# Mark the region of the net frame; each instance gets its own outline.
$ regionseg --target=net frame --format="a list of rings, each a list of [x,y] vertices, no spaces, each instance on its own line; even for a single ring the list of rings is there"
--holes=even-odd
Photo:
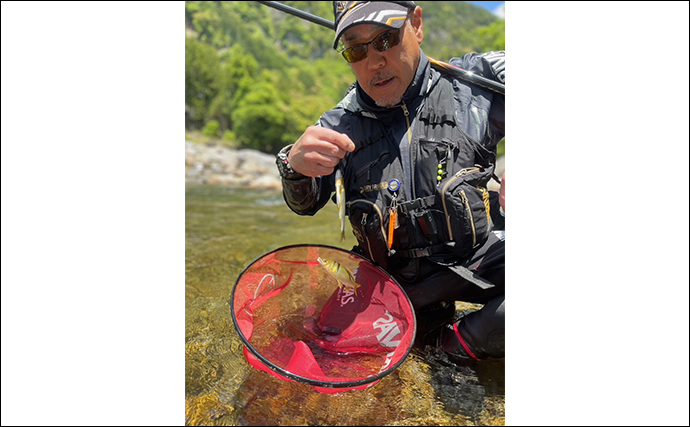
[[[276,248],[257,257],[242,270],[234,284],[229,302],[232,321],[238,335],[244,346],[243,353],[250,364],[254,365],[247,353],[260,362],[263,366],[271,371],[277,378],[290,380],[310,385],[322,392],[329,393],[344,390],[368,388],[397,369],[406,359],[413,347],[417,331],[417,323],[414,308],[409,298],[403,288],[390,274],[367,258],[348,250],[328,245],[318,244],[296,244]],[[410,315],[411,334],[407,347],[399,358],[376,374],[361,379],[342,381],[324,381],[303,376],[285,369],[273,363],[258,350],[243,333],[235,313],[235,297],[238,286],[245,274],[255,265],[264,259],[278,252],[298,248],[320,248],[346,253],[349,257],[354,257],[382,276],[389,283],[394,284],[408,307]]]

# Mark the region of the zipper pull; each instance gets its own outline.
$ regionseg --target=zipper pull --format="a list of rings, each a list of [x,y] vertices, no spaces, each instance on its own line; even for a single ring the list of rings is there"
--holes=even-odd
[[[464,203],[467,209],[469,209],[469,201],[466,194],[464,190],[461,190],[459,194],[463,203]]]
[[[448,153],[449,152],[445,151],[437,166],[437,186],[440,185],[441,181],[447,176],[447,165]]]
[[[390,250],[393,244],[394,230],[399,227],[397,208],[397,202],[394,196],[391,206],[388,210],[389,215],[388,238],[388,249]]]
[[[366,226],[367,218],[368,214],[367,213],[363,213],[363,215],[361,221],[361,225]]]
[[[477,187],[482,193],[482,197],[485,208],[487,220],[487,224],[490,224],[490,205],[489,194],[487,189],[483,187]]]
[[[388,188],[392,195],[392,199],[391,204],[388,210],[389,215],[388,238],[388,249],[390,250],[393,244],[394,232],[395,229],[399,228],[399,224],[397,208],[397,201],[398,191],[401,185],[400,181],[396,179],[393,179],[388,182]]]
[[[409,112],[404,102],[403,104],[402,102],[401,107],[403,110],[405,116],[408,117],[409,117]]]
[[[396,229],[399,228],[399,223],[397,213],[397,200],[398,192],[401,187],[401,182],[396,179],[391,179],[388,183],[388,188],[392,195],[393,199],[391,203],[391,208],[395,209],[395,216],[394,214],[395,222],[394,228]]]

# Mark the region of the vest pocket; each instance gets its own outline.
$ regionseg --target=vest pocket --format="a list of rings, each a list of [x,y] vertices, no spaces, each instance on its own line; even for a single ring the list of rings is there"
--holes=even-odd
[[[416,151],[412,161],[416,179],[415,184],[416,195],[419,196],[432,194],[433,189],[438,183],[447,173],[449,167],[452,167],[456,156],[453,145],[445,137],[442,141],[437,141],[425,138],[420,138]]]
[[[442,228],[448,251],[462,257],[467,256],[487,239],[490,227],[488,199],[488,193],[484,187],[493,172],[493,168],[484,168],[476,166],[459,170],[454,176],[437,188],[436,196],[436,205],[442,207],[443,213]]]
[[[364,166],[358,169],[354,174],[354,178],[356,185],[362,181],[370,182],[372,178],[371,175],[371,171],[373,170],[381,163],[390,156],[390,151],[385,151],[380,154],[376,160],[370,162]]]
[[[349,211],[349,216],[354,233],[360,246],[368,258],[374,261],[383,268],[388,268],[388,261],[387,234],[384,227],[387,226],[387,213],[385,219],[382,209],[370,200],[359,199],[348,203]]]

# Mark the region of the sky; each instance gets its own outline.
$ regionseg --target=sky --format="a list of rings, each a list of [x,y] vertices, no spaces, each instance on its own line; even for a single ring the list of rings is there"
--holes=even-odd
[[[504,13],[505,1],[470,1],[470,3],[477,5],[493,13],[502,18],[505,18],[505,11]]]

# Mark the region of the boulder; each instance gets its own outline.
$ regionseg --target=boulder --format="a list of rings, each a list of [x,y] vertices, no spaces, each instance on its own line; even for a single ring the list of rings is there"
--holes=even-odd
[[[242,149],[238,150],[220,146],[197,144],[190,141],[185,141],[185,160],[186,182],[190,184],[204,184],[246,188],[279,190],[282,188],[279,175],[275,163],[275,156],[250,149]]]

